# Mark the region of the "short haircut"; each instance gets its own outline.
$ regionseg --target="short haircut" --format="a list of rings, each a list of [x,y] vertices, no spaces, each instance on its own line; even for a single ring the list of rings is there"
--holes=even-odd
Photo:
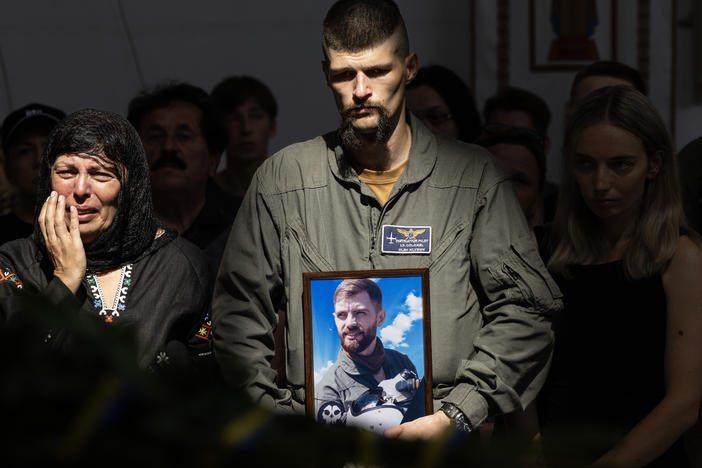
[[[622,63],[613,61],[597,61],[578,71],[573,81],[570,92],[570,99],[573,100],[575,90],[578,84],[584,79],[591,76],[605,76],[620,79],[628,82],[638,91],[643,95],[647,95],[647,88],[641,75],[636,69]]]
[[[270,89],[261,81],[253,77],[244,75],[227,77],[216,85],[212,91],[211,96],[217,110],[222,114],[228,114],[233,113],[235,109],[249,99],[252,98],[266,111],[272,120],[276,119],[278,110],[276,101]]]
[[[551,113],[546,102],[537,95],[527,90],[515,87],[505,87],[499,91],[496,95],[488,99],[485,104],[483,114],[486,124],[493,112],[498,110],[513,111],[522,111],[529,115],[537,132],[544,136],[547,134],[551,118]]]
[[[440,64],[420,68],[415,77],[408,85],[407,90],[423,86],[427,86],[435,90],[447,105],[459,131],[458,139],[467,142],[473,142],[481,134],[481,123],[479,114],[472,91],[456,73]]]
[[[489,134],[483,135],[475,141],[475,144],[488,148],[500,144],[505,144],[518,145],[524,147],[534,156],[539,172],[539,191],[543,190],[544,182],[545,184],[546,159],[544,150],[543,139],[535,138],[535,136],[518,128],[511,128],[499,133]]]
[[[143,91],[129,102],[127,119],[140,132],[144,117],[155,110],[163,108],[177,102],[189,103],[197,107],[201,112],[201,129],[208,146],[210,154],[221,154],[226,146],[227,137],[226,131],[217,117],[215,108],[211,98],[203,89],[184,82],[170,82],[156,86],[152,89]]]
[[[376,282],[370,279],[362,278],[364,279],[348,279],[343,281],[338,285],[333,298],[335,305],[338,299],[351,297],[361,293],[366,292],[372,302],[376,305],[378,309],[382,309],[382,292]]]
[[[405,24],[398,7],[392,0],[338,0],[328,11],[323,23],[322,38],[323,53],[327,59],[327,53],[329,49],[345,52],[355,52],[373,47],[388,39],[398,30],[400,37],[400,42],[397,53],[406,58],[409,53],[409,41]]]

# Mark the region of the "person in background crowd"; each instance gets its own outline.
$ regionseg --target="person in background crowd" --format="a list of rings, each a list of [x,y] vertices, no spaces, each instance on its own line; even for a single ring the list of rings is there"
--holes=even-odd
[[[255,171],[267,157],[269,141],[275,135],[276,129],[277,103],[269,88],[259,80],[248,76],[227,77],[213,88],[212,97],[221,121],[227,129],[226,168],[214,177],[220,187],[236,197],[243,198]]]
[[[530,227],[542,224],[543,220],[539,217],[543,210],[541,206],[542,202],[541,195],[545,177],[545,157],[541,138],[535,138],[531,132],[525,132],[519,129],[513,129],[480,137],[475,143],[489,150],[510,178],[520,204]]]
[[[567,117],[571,114],[575,106],[588,94],[602,87],[620,85],[633,87],[641,93],[647,95],[647,87],[640,73],[635,69],[623,63],[612,61],[596,61],[578,71],[571,85],[569,104],[568,102]]]
[[[429,128],[434,132],[445,136],[467,142],[472,142],[480,135],[481,121],[472,92],[457,74],[445,67],[438,65],[433,65],[426,67],[420,68],[415,77],[407,86],[406,96],[408,109],[421,120]]]
[[[541,147],[541,152],[544,156],[542,170],[546,169],[546,159],[550,149],[550,141],[548,130],[551,118],[551,113],[546,102],[537,95],[527,90],[514,87],[505,87],[486,101],[483,112],[485,123],[483,127],[483,135],[494,135],[506,132],[511,133],[517,132],[523,134],[524,138],[532,140],[535,144]],[[554,218],[559,186],[544,179],[540,184],[541,190],[533,207],[534,211],[529,225],[533,226],[550,222]]]
[[[530,130],[535,133],[535,136],[543,140],[544,151],[547,153],[550,148],[550,139],[548,135],[548,130],[551,119],[551,113],[546,102],[537,95],[527,90],[515,87],[507,87],[502,89],[495,95],[486,100],[483,111],[484,123],[483,132],[489,134],[498,133],[506,129],[518,128]]]
[[[155,214],[159,220],[205,251],[213,274],[217,270],[227,234],[240,204],[240,200],[228,194],[218,187],[213,178],[226,142],[226,132],[217,118],[216,111],[209,95],[202,89],[186,83],[168,83],[143,92],[129,102],[128,119],[137,130],[143,142],[149,164]]]
[[[52,107],[36,103],[32,103],[15,110],[4,119],[1,131],[5,172],[8,180],[15,190],[14,199],[10,206],[10,212],[0,217],[0,244],[15,239],[30,235],[33,229],[34,215],[38,180],[39,162],[50,132],[53,128],[65,115],[62,111]]]

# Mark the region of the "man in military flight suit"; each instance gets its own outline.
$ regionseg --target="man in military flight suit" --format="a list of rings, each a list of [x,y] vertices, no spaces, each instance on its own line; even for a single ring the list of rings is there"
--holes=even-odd
[[[305,407],[304,335],[302,297],[302,272],[371,269],[429,268],[430,285],[433,399],[436,412],[387,430],[385,436],[429,439],[453,425],[468,432],[490,416],[523,408],[534,399],[545,378],[553,344],[550,315],[562,307],[559,292],[540,259],[511,185],[486,150],[434,135],[405,110],[405,87],[418,70],[417,55],[410,52],[406,29],[397,6],[390,0],[339,0],[329,9],[323,25],[323,70],[341,116],[340,129],[314,139],[289,146],[267,160],[257,172],[232,229],[215,288],[213,304],[215,354],[224,375],[231,385],[244,388],[255,401],[282,412],[301,413]],[[275,351],[284,351],[286,381],[282,381],[270,364]],[[245,377],[234,380],[231,370],[243,367]],[[277,327],[284,327],[284,340],[273,340]],[[282,321],[277,309],[285,301],[287,320]]]

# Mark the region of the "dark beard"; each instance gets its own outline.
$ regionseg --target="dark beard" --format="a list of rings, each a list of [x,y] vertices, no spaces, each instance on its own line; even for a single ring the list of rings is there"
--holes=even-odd
[[[360,137],[353,128],[351,114],[352,110],[348,110],[342,114],[342,118],[341,125],[339,129],[340,138],[344,147],[349,150],[356,150],[361,148],[364,143],[369,141],[369,135],[361,134]],[[378,113],[378,123],[374,137],[374,142],[378,144],[383,144],[388,141],[394,128],[393,120],[389,114],[382,107],[375,107]]]
[[[352,341],[351,344],[347,345],[343,337],[341,337],[341,345],[344,350],[349,353],[359,353],[365,350],[372,342],[376,335],[376,331],[372,330],[372,333],[369,333],[371,330],[367,331],[369,332],[364,332],[362,340],[358,341]]]

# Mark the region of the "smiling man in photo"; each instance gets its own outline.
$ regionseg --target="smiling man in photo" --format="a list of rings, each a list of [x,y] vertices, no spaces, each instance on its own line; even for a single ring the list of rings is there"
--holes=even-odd
[[[366,420],[382,429],[399,424],[402,420],[420,384],[416,368],[406,354],[385,347],[377,334],[378,329],[385,323],[386,311],[383,307],[381,288],[372,279],[349,279],[341,282],[334,293],[334,320],[340,340],[340,348],[336,362],[329,368],[315,388],[315,405],[318,421],[328,422],[325,412],[327,407],[341,408],[342,421],[348,424],[369,428]],[[377,417],[368,415],[368,411],[377,411]]]

